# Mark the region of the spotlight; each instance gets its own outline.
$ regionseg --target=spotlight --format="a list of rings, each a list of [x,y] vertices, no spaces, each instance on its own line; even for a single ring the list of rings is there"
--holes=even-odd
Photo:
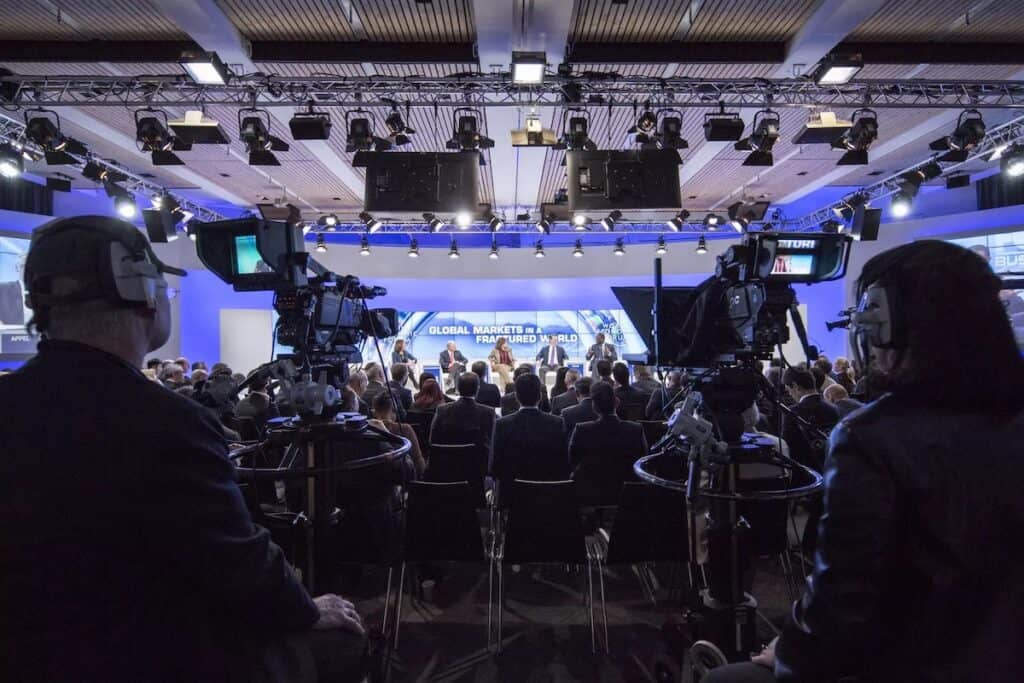
[[[717,230],[721,222],[721,218],[714,213],[710,213],[705,216],[703,223],[704,227],[708,230],[713,231]]]
[[[135,217],[137,213],[137,207],[136,202],[133,196],[125,190],[121,190],[123,192],[115,194],[114,199],[115,208],[119,216],[127,220]]]
[[[662,149],[686,149],[690,146],[687,141],[681,137],[682,115],[678,110],[663,109],[659,110],[659,114],[666,113],[676,113],[676,116],[662,116],[660,123],[659,138],[659,144]]]
[[[992,161],[999,160],[1006,151],[1011,148],[1009,144],[1003,144],[995,147],[989,154],[986,159],[986,161]]]
[[[751,223],[762,221],[770,205],[770,202],[764,201],[747,201],[746,200],[736,202],[728,207],[729,224],[738,232],[745,232]]]
[[[148,109],[134,111],[136,127],[136,140],[140,150],[150,152],[153,165],[184,165],[184,163],[173,151],[190,151],[192,145],[171,135],[168,130],[166,113],[160,110]]]
[[[24,160],[21,154],[9,144],[5,144],[0,147],[0,176],[7,178],[14,178],[19,176],[24,170]]]
[[[314,225],[312,222],[305,222],[302,226],[302,231],[303,235],[307,234],[313,229]]]
[[[535,245],[535,258],[544,258],[545,254],[542,241],[537,241]]]
[[[878,126],[877,117],[874,111],[869,109],[860,109],[853,113],[853,125],[842,136],[832,143],[832,148],[847,150],[839,160],[836,165],[868,165],[868,149],[878,136]]]
[[[378,231],[383,227],[383,223],[375,218],[367,212],[361,212],[358,217],[365,227],[368,233],[374,233]]]
[[[428,227],[430,233],[437,233],[445,226],[445,222],[441,219],[437,218],[433,213],[424,213],[423,216],[424,220],[427,221]]]
[[[416,238],[412,238],[410,242],[408,253],[408,257],[414,259],[419,257],[419,251],[418,242]]]
[[[451,243],[450,250],[448,256],[451,259],[459,259],[460,255],[456,241],[453,239]]]
[[[907,192],[900,190],[894,194],[890,205],[890,209],[893,216],[897,218],[901,218],[909,215],[912,207],[912,197]]]
[[[47,165],[73,165],[79,163],[72,154],[83,156],[87,154],[88,150],[84,144],[62,134],[60,127],[60,120],[56,112],[43,109],[32,109],[25,113],[26,128],[24,133],[25,137],[43,150]]]
[[[582,231],[587,230],[589,225],[591,221],[587,216],[583,214],[578,213],[573,216],[572,220],[575,231]]]
[[[361,237],[360,244],[360,250],[359,252],[361,256],[368,256],[371,252],[368,237],[364,235]]]
[[[574,258],[582,258],[584,255],[584,250],[582,244],[582,240],[576,239],[575,244],[572,254]]]
[[[289,151],[289,145],[282,140],[269,133],[270,119],[269,114],[266,110],[250,109],[239,110],[239,140],[243,142],[249,155],[248,164],[254,166],[279,166],[280,163],[272,151]]]
[[[657,255],[663,255],[667,253],[667,245],[664,236],[659,236],[655,250]]]
[[[326,253],[328,250],[326,243],[325,238],[323,234],[318,234],[316,238],[316,242],[315,251],[319,253]]]
[[[707,254],[707,248],[705,236],[702,234],[699,238],[696,250],[696,254]]]
[[[840,232],[842,228],[842,224],[838,221],[833,219],[829,219],[820,224],[820,228],[823,233],[832,234]]]
[[[535,226],[538,231],[546,234],[550,234],[552,221],[550,216],[546,216],[542,215],[540,219],[536,222]]]
[[[106,186],[107,183],[115,183],[127,180],[127,176],[113,169],[103,166],[95,161],[90,161],[86,163],[81,172],[84,177],[91,180],[102,183]],[[114,196],[108,192],[108,196]]]
[[[504,220],[500,217],[490,212],[489,216],[485,216],[487,219],[488,227],[492,233],[499,231],[504,227]]]
[[[942,173],[942,169],[937,163],[933,161],[900,176],[901,180],[899,186],[901,193],[911,200],[916,197],[920,190],[920,186],[926,181],[939,177]]]
[[[472,225],[473,217],[471,213],[467,211],[461,211],[455,214],[454,222],[456,226],[463,230],[467,229]]]
[[[489,253],[488,258],[492,260],[497,260],[499,257],[499,251],[496,242],[492,240],[491,249]]]
[[[779,137],[780,120],[777,113],[768,109],[756,112],[750,137],[741,140],[734,145],[734,149],[738,151],[753,150],[743,163],[744,166],[773,166],[773,160],[772,148]]]
[[[512,59],[512,80],[515,85],[538,85],[543,82],[546,63],[546,55],[542,52],[513,52]]]
[[[657,115],[653,112],[649,110],[645,110],[639,116],[635,124],[627,130],[627,134],[635,134],[635,142],[642,145],[656,144]]]
[[[314,103],[310,100],[307,110],[303,112],[296,112],[288,123],[293,140],[329,140],[332,125],[329,113],[314,110]]]
[[[338,223],[338,217],[334,214],[327,214],[319,217],[317,224],[331,231],[335,229]]]
[[[380,152],[388,149],[392,146],[389,141],[373,136],[372,117],[370,112],[360,109],[346,112],[345,118],[347,131],[346,140],[346,153],[375,150]]]
[[[1000,163],[1002,172],[1009,177],[1019,177],[1024,175],[1024,147],[1016,144],[1009,148],[1002,156]]]
[[[448,149],[468,151],[494,147],[494,140],[479,133],[478,126],[478,117],[479,113],[476,109],[460,107],[453,112],[454,128],[452,138],[445,143]],[[468,112],[460,116],[459,112]]]
[[[624,241],[623,238],[618,238],[616,241],[615,247],[613,251],[614,255],[619,256],[625,255]]]
[[[394,146],[403,146],[411,143],[411,138],[408,136],[415,134],[414,130],[407,126],[397,108],[393,108],[391,112],[385,119],[385,125],[388,130],[388,141]]]
[[[612,210],[608,216],[601,220],[601,226],[606,231],[613,231],[616,223],[618,221],[622,218],[622,213],[617,210]]]
[[[186,51],[178,61],[195,83],[203,85],[225,85],[230,79],[230,72],[215,52],[202,51]]]
[[[819,85],[836,85],[849,83],[863,67],[863,60],[860,54],[852,54],[846,55],[828,54],[816,67],[810,77]]]
[[[706,113],[703,126],[706,141],[737,141],[742,137],[745,124],[737,112],[725,112],[725,103],[719,102],[720,112]]]
[[[564,132],[559,142],[555,145],[555,149],[582,150],[592,151],[597,149],[597,145],[589,138],[589,113],[585,110],[567,110],[566,115],[571,111],[576,115],[570,117],[567,126],[563,125]]]
[[[185,224],[185,231],[191,241],[196,242],[197,238],[197,231],[195,225],[195,221],[191,221]]]
[[[685,224],[690,215],[690,212],[686,210],[682,210],[675,216],[667,221],[666,222],[667,227],[674,232],[679,232]]]
[[[942,156],[938,160],[958,163],[966,161],[970,151],[983,141],[986,133],[986,125],[980,112],[975,109],[969,109],[962,112],[958,118],[957,125],[952,134],[930,143],[929,148],[934,151],[950,150]]]

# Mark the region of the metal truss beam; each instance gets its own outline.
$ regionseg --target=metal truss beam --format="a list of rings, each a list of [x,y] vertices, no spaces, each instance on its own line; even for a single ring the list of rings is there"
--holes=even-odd
[[[963,107],[990,108],[1024,107],[1024,81],[864,80],[837,86],[821,86],[805,79],[689,79],[587,74],[579,77],[548,76],[542,85],[519,89],[507,74],[469,73],[444,77],[388,77],[382,76],[285,78],[258,74],[237,78],[223,86],[199,86],[183,76],[149,76],[129,78],[105,76],[7,76],[0,79],[0,90],[8,102],[29,105],[62,106],[177,106],[226,105],[274,107],[299,107],[312,100],[321,106],[358,107],[391,107],[396,100],[414,107],[468,104],[480,106],[553,106],[565,104],[567,91],[572,93],[575,107],[633,107],[636,102],[659,106],[708,108],[720,102],[729,107],[761,107],[770,102],[773,107],[806,107],[935,109]]]

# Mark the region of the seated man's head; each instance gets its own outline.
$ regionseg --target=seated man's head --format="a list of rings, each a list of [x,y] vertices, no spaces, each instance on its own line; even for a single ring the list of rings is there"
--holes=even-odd
[[[478,392],[480,383],[480,379],[478,375],[472,372],[464,372],[459,375],[457,381],[457,388],[459,396],[465,398],[475,398]]]
[[[358,370],[351,373],[348,382],[348,386],[360,397],[366,390],[368,383],[368,379],[366,373],[361,370]]]
[[[487,363],[483,361],[475,361],[471,366],[471,372],[475,374],[479,378],[481,383],[485,381],[486,377],[487,369]]]
[[[592,388],[594,383],[593,379],[589,377],[583,377],[576,382],[575,387],[577,394],[580,398],[585,398],[590,397]]]
[[[515,393],[521,406],[531,407],[535,407],[540,403],[541,397],[541,385],[539,377],[531,373],[521,375],[515,379]]]
[[[391,396],[388,391],[381,391],[374,398],[371,407],[375,418],[383,420],[393,420],[394,416],[394,408]]]
[[[677,389],[681,387],[683,378],[683,373],[678,370],[672,370],[666,375],[667,384],[666,386],[670,388]]]
[[[564,383],[567,388],[571,388],[575,386],[579,378],[579,372],[574,369],[568,369],[564,375]]]
[[[251,381],[249,388],[251,393],[255,392],[266,393],[269,386],[269,380],[266,374],[258,373]]]
[[[613,389],[610,384],[603,382],[599,382],[591,388],[590,395],[594,409],[600,416],[605,416],[612,415],[615,411],[616,399]]]
[[[513,371],[513,378],[514,380],[520,376],[527,374],[533,374],[534,371],[533,366],[527,363],[524,363],[519,366]]]
[[[446,349],[451,352],[454,352],[456,349],[456,345],[454,341],[448,341],[446,344]]]
[[[404,385],[407,379],[409,370],[407,365],[400,363],[394,363],[390,369],[391,379],[400,386]]]
[[[629,370],[627,365],[621,362],[617,362],[613,365],[612,374],[614,379],[619,386],[626,387],[629,385]]]
[[[605,359],[601,359],[596,364],[596,369],[600,379],[610,379],[612,374],[612,363]]]
[[[798,367],[791,367],[784,372],[782,381],[787,391],[795,400],[799,400],[803,397],[807,395],[818,393],[817,387],[814,376],[809,370]]]
[[[380,365],[373,363],[366,365],[365,372],[368,381],[374,381],[382,384],[384,379],[382,369]]]
[[[849,395],[846,389],[840,384],[836,383],[826,388],[822,393],[823,399],[827,402],[834,405],[839,401],[844,399],[848,399]]]

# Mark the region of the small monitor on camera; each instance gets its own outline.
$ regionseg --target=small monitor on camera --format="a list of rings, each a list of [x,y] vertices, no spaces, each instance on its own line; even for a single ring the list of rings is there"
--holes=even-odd
[[[307,255],[303,248],[301,227],[281,222],[250,218],[198,224],[196,228],[196,253],[205,266],[222,280],[232,285],[236,291],[269,291],[291,286],[296,287],[306,284],[305,267]]]

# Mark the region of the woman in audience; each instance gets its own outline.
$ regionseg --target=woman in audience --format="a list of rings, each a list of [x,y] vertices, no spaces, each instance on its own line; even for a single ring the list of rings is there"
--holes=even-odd
[[[780,636],[749,663],[711,670],[702,683],[787,680],[828,681],[851,676],[860,681],[1020,681],[1019,651],[1010,644],[1024,644],[1024,547],[1024,458],[1020,445],[1024,440],[1024,363],[999,298],[1000,280],[977,254],[944,241],[922,240],[884,252],[866,262],[856,287],[860,304],[850,333],[858,351],[885,377],[889,392],[841,422],[832,433],[825,465],[825,492],[813,573]],[[956,367],[956,373],[937,373],[935,368]]]
[[[381,392],[374,398],[372,406],[373,416],[371,422],[393,434],[404,437],[410,441],[411,447],[409,456],[415,468],[417,477],[421,477],[426,469],[426,463],[423,457],[417,437],[411,425],[400,423],[395,420],[394,406],[388,392]]]
[[[432,412],[445,403],[444,397],[436,380],[432,376],[424,380],[421,384],[420,390],[416,395],[411,409],[422,412]]]
[[[550,394],[550,399],[553,399],[567,391],[567,387],[565,381],[565,376],[569,369],[568,367],[562,366],[564,367],[559,367],[556,373],[556,380]]]

